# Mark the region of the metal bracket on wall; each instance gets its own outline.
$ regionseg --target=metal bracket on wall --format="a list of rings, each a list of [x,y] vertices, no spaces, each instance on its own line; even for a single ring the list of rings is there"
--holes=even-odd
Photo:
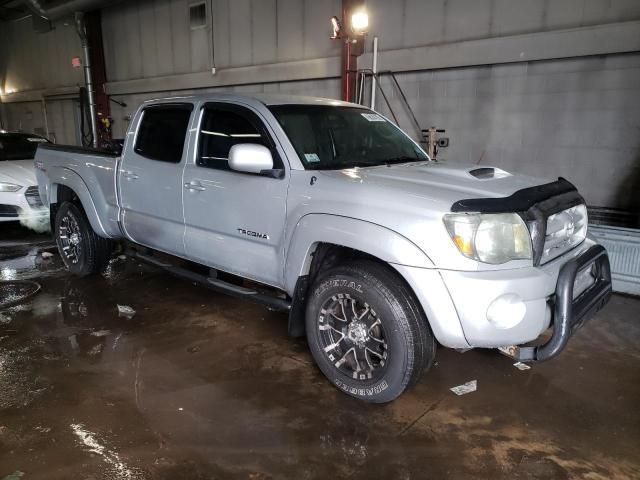
[[[374,72],[370,69],[362,69],[358,70],[358,76],[356,88],[356,95],[357,103],[363,105],[365,88],[368,78],[375,79],[376,88],[381,94],[389,111],[393,118],[395,123],[398,124],[397,116],[390,103],[387,95],[380,81],[380,77],[386,76],[390,78],[393,86],[395,87],[415,129],[417,134],[421,139],[423,136],[423,131],[404,92],[397,79],[394,72],[389,70],[388,71]]]

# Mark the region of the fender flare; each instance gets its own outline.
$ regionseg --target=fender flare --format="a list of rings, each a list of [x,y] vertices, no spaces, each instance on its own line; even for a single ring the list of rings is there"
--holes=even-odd
[[[92,197],[88,188],[83,179],[77,173],[70,169],[62,167],[52,167],[48,171],[50,199],[50,203],[57,203],[57,185],[63,185],[73,190],[78,197],[90,223],[96,234],[105,238],[112,238],[106,231],[101,221]]]
[[[425,268],[434,268],[434,264],[424,251],[404,236],[392,230],[377,224],[354,218],[332,214],[307,214],[300,219],[294,228],[289,241],[286,256],[284,276],[285,290],[292,296],[295,291],[295,287],[299,277],[306,275],[309,271],[313,253],[320,243],[327,243],[354,249],[373,256],[387,263]]]

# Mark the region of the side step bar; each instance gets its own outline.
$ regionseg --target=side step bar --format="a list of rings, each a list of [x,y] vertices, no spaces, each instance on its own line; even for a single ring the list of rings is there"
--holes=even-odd
[[[291,302],[290,300],[262,293],[252,289],[226,282],[220,279],[196,273],[185,268],[177,266],[154,257],[153,255],[144,254],[134,249],[127,249],[125,254],[159,267],[178,277],[197,283],[218,292],[245,299],[265,305],[274,310],[288,312],[291,308]]]

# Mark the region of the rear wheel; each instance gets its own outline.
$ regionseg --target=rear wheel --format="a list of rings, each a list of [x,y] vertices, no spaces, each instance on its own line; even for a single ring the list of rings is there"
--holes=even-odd
[[[113,245],[111,241],[97,235],[92,228],[82,208],[72,202],[65,202],[57,209],[55,223],[55,237],[60,255],[70,272],[81,277],[102,272],[108,263]]]
[[[322,274],[313,285],[307,308],[306,319],[307,337],[313,357],[322,371],[333,384],[350,395],[370,402],[381,403],[393,400],[418,380],[422,372],[431,365],[435,354],[436,345],[426,319],[413,296],[400,277],[387,266],[370,261],[362,261],[330,269]]]

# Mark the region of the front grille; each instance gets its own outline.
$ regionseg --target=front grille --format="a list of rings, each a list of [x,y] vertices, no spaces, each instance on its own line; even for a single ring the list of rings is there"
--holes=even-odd
[[[40,196],[39,191],[37,186],[32,186],[27,188],[25,195],[27,202],[32,208],[38,208],[43,206]]]
[[[20,210],[17,206],[0,204],[0,218],[16,218],[19,216]]]
[[[579,244],[586,238],[588,219],[587,210],[585,204],[579,204],[551,215],[547,219],[544,244],[542,254],[539,263],[543,264],[560,256],[573,248]]]

